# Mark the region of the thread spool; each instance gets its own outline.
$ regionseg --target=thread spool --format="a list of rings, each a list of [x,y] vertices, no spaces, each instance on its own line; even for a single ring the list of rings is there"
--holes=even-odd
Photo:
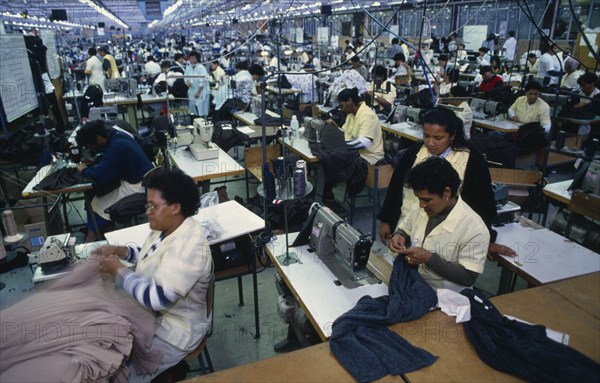
[[[278,178],[282,178],[284,175],[284,173],[285,161],[283,156],[279,156],[281,157],[277,157],[276,162],[276,175]]]
[[[4,240],[7,243],[12,243],[20,241],[23,237],[23,234],[19,234],[17,230],[17,226],[15,220],[13,212],[11,210],[7,210],[3,212],[2,217],[3,226],[4,226],[6,234],[7,234]]]
[[[296,165],[296,169],[302,169],[304,173],[305,177],[305,182],[306,184],[308,182],[307,177],[307,169],[305,160],[297,160]]]
[[[306,185],[305,174],[303,169],[296,169],[294,172],[294,195],[298,197],[302,197],[305,195],[306,189]]]

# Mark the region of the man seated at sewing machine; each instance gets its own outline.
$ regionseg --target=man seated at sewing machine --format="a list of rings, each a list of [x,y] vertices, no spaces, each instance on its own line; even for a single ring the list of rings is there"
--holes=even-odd
[[[504,84],[501,76],[493,73],[492,66],[487,65],[480,68],[480,73],[482,77],[482,81],[479,86],[479,90],[484,93],[491,91],[496,88],[502,87]]]
[[[371,99],[377,111],[388,115],[391,111],[397,96],[395,85],[387,79],[387,72],[386,68],[380,65],[376,65],[373,70],[374,78],[374,83],[369,86],[367,92]]]
[[[524,123],[539,122],[546,133],[550,131],[551,126],[550,111],[549,105],[543,100],[539,96],[542,90],[542,85],[535,81],[530,81],[525,86],[525,95],[518,98],[508,110],[508,115],[511,120],[517,122]]]
[[[432,157],[411,169],[407,175],[406,186],[411,187],[420,204],[413,206],[405,218],[401,219],[391,238],[389,246],[392,251],[403,257],[409,265],[417,265],[420,273],[433,288],[447,288],[458,292],[474,284],[479,274],[483,272],[490,236],[489,232],[481,217],[466,204],[458,194],[461,182],[458,173],[447,160],[437,157]]]
[[[105,210],[124,198],[137,193],[144,193],[144,189],[141,183],[144,175],[154,167],[140,146],[131,136],[123,132],[106,127],[103,121],[96,120],[87,123],[78,132],[76,138],[77,143],[80,148],[88,148],[93,152],[102,152],[101,156],[95,160],[85,159],[77,167],[78,171],[91,178],[95,186],[94,195],[91,201],[91,208],[88,212],[86,241],[96,241],[99,237],[98,229],[102,233],[110,221],[110,216]]]

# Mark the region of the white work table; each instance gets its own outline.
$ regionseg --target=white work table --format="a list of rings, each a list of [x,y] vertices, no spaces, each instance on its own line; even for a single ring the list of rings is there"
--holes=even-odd
[[[169,149],[168,153],[175,166],[196,181],[204,181],[216,178],[242,174],[244,173],[244,168],[225,152],[219,148],[218,157],[213,159],[199,161],[195,159],[191,152],[186,148],[181,147],[174,149]]]
[[[255,232],[264,228],[264,220],[235,201],[228,201],[220,204],[200,209],[194,217],[199,223],[205,220],[212,220],[209,227],[213,227],[218,224],[222,230],[221,234],[214,238],[208,238],[209,245],[211,245],[236,238],[243,235]],[[131,245],[141,247],[150,232],[149,224],[146,223],[111,232],[105,234],[106,238],[111,245]]]
[[[257,125],[255,122],[258,117],[256,114],[249,112],[238,112],[233,114],[234,117],[242,122],[247,125]],[[265,112],[268,116],[275,118],[279,118],[281,116],[280,115],[272,111],[267,109]]]
[[[406,122],[402,122],[400,123],[392,124],[386,123],[382,123],[382,130],[408,139],[414,141],[419,141],[423,140],[423,132],[422,128],[418,127],[415,128],[414,126]]]
[[[510,120],[500,119],[489,119],[473,118],[473,124],[480,127],[488,129],[507,133],[508,132],[517,132],[521,124]]]
[[[530,284],[535,286],[595,272],[600,270],[600,255],[580,245],[545,228],[536,227],[521,217],[521,222],[510,223],[500,227],[494,227],[498,233],[496,242],[510,247],[517,252],[517,256],[513,257],[505,256],[496,256],[497,260],[505,270],[513,272],[525,279]]]
[[[307,245],[289,249],[290,252],[294,252],[302,263],[296,263],[285,266],[281,265],[276,257],[285,253],[285,235],[277,235],[267,246],[267,252],[283,278],[306,313],[322,340],[328,339],[331,335],[333,322],[340,316],[354,307],[359,299],[366,295],[376,297],[388,294],[388,286],[382,283],[362,286],[351,289],[334,284],[338,279],[314,252],[309,252]],[[292,233],[288,235],[290,245],[294,240],[298,233]]]
[[[315,163],[319,162],[319,158],[313,155],[309,145],[309,141],[303,137],[298,138],[294,138],[292,143],[289,138],[284,139],[279,137],[278,141],[282,144],[284,144],[287,149],[293,152],[309,163]]]
[[[573,179],[547,184],[543,189],[543,194],[552,199],[563,203],[569,206],[571,199],[572,191],[568,190],[569,186],[573,183]]]

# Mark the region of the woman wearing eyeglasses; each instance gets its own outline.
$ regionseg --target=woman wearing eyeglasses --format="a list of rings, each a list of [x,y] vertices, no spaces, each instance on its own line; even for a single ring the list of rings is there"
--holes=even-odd
[[[152,375],[139,376],[131,365],[130,382],[150,381],[161,372],[176,364],[197,347],[210,329],[211,319],[207,312],[207,292],[213,273],[213,266],[211,254],[204,230],[192,217],[199,207],[199,195],[195,182],[188,176],[178,171],[163,171],[150,175],[146,182],[147,198],[146,210],[150,227],[152,231],[141,248],[129,246],[108,246],[100,248],[96,252],[100,257],[99,266],[100,270],[116,277],[116,284],[120,286],[141,304],[155,313],[158,325],[152,344],[152,349],[160,349],[164,356],[159,367]],[[135,271],[130,271],[120,260],[123,259],[136,264]]]

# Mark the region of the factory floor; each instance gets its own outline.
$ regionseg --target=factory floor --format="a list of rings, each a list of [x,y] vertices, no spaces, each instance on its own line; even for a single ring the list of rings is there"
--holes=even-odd
[[[212,334],[208,340],[207,346],[215,369],[220,370],[271,357],[277,354],[272,347],[287,336],[287,327],[279,317],[277,309],[278,292],[275,285],[275,267],[259,267],[258,292],[260,313],[260,338],[256,339],[253,303],[252,277],[249,275],[242,278],[245,305],[239,306],[237,278],[217,282],[215,291],[214,324]],[[0,281],[7,285],[0,292],[0,308],[5,308],[19,301],[28,294],[35,292],[38,287],[31,282],[32,270],[27,266],[0,275]],[[494,262],[487,261],[483,272],[479,277],[474,287],[490,295],[494,295],[498,287],[501,268]],[[365,234],[371,232],[371,211],[370,203],[365,198],[357,200],[359,207],[354,217],[353,225]],[[246,194],[244,178],[240,176],[228,179],[234,181],[226,184],[229,197],[239,196],[245,198]],[[86,215],[81,200],[70,204],[69,219],[72,225],[83,224]],[[567,170],[550,175],[551,183],[569,178],[571,173]],[[345,186],[341,184],[335,187],[334,193],[338,202],[342,202]],[[526,288],[526,282],[518,278],[516,290]],[[83,235],[75,228],[74,233],[78,238],[78,242],[83,241]],[[255,195],[256,184],[250,184],[250,196]],[[554,214],[552,208],[547,226]],[[188,379],[197,373],[188,373]],[[381,242],[374,245],[381,246]]]

